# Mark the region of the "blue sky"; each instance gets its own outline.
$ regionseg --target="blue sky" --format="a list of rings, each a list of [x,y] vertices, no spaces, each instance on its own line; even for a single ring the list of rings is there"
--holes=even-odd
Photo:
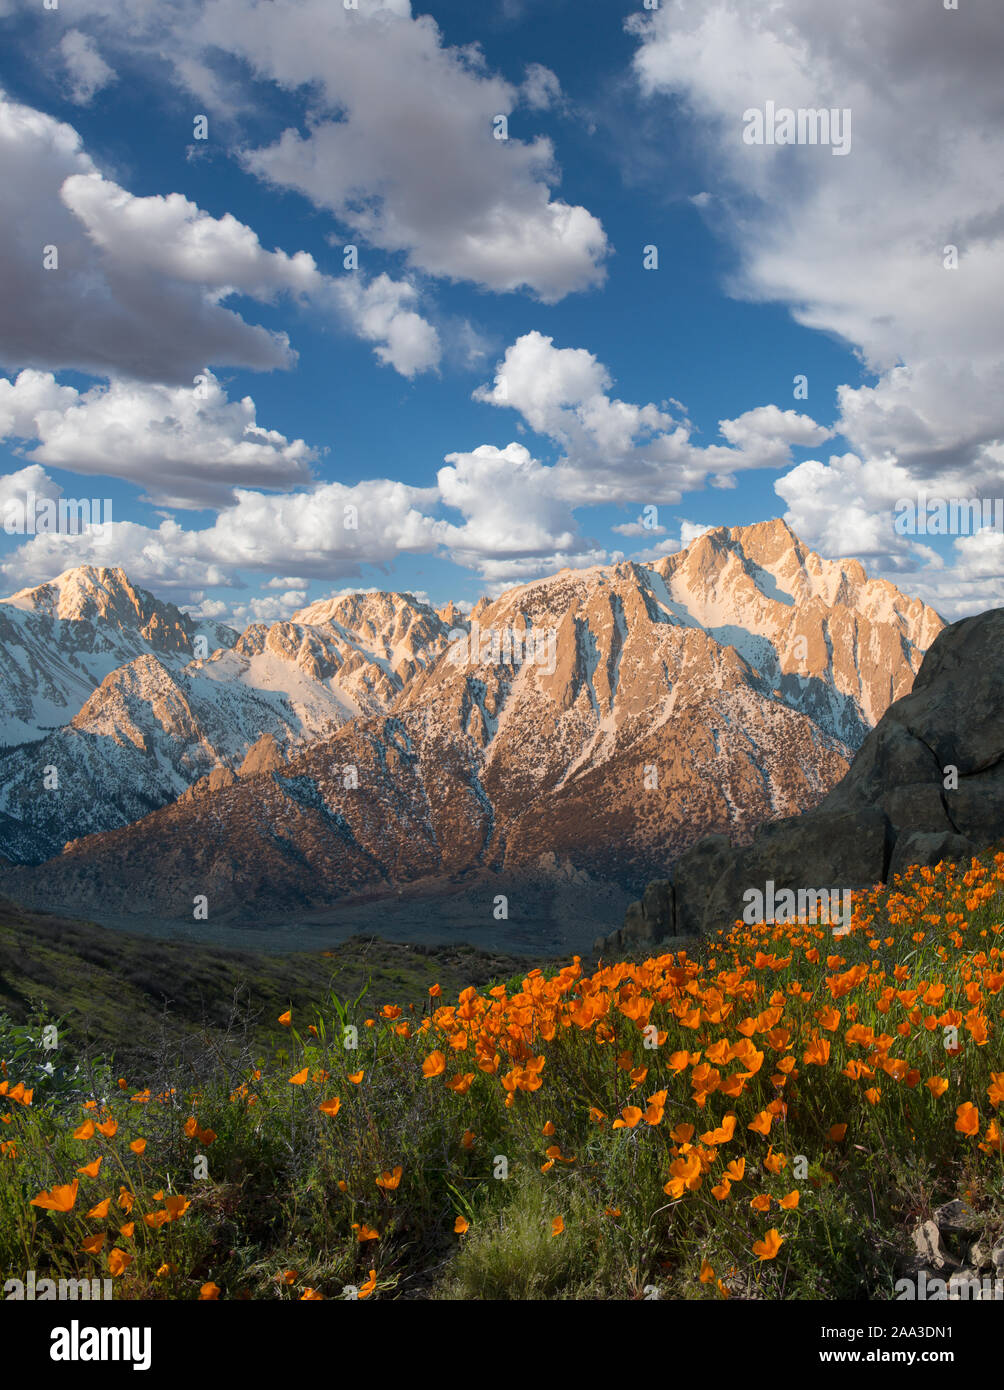
[[[6,591],[80,563],[121,564],[136,581],[201,611],[239,622],[285,616],[306,601],[350,586],[396,588],[467,601],[556,569],[664,554],[707,525],[740,525],[783,514],[805,543],[829,555],[851,555],[952,617],[1004,602],[1000,532],[943,540],[898,538],[890,521],[897,498],[1002,494],[1004,334],[990,307],[1003,285],[999,207],[1000,26],[989,0],[913,18],[891,0],[850,0],[838,21],[804,0],[764,7],[747,0],[665,1],[654,10],[616,0],[409,4],[360,0],[354,12],[320,0],[201,0],[160,6],[85,0],[57,11],[1,0],[0,163],[13,205],[0,239],[0,266],[15,291],[0,314],[0,503],[29,492],[112,498],[115,524],[106,536],[0,536]],[[823,147],[752,148],[742,142],[743,112],[767,102],[851,111],[855,141],[846,159]],[[654,503],[661,529],[622,532]],[[193,374],[211,371],[210,397],[193,400]],[[58,269],[41,268],[44,244],[59,246]],[[960,245],[960,270],[944,268],[947,243]],[[195,115],[208,115],[208,140],[192,139]],[[343,268],[344,245],[358,245],[359,269]],[[493,139],[494,115],[506,114],[509,140]],[[643,268],[643,247],[655,245],[659,269]]]

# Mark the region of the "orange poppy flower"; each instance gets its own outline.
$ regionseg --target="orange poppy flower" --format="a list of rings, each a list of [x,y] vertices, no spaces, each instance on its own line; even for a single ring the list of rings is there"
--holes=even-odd
[[[622,1109],[621,1117],[614,1121],[612,1125],[612,1129],[625,1128],[634,1128],[642,1119],[643,1113],[639,1107],[633,1106],[627,1106]]]
[[[778,1253],[784,1240],[776,1228],[772,1228],[762,1240],[755,1241],[752,1248],[754,1254],[762,1261],[774,1259]]]
[[[954,1129],[967,1136],[972,1136],[978,1133],[980,1122],[978,1109],[969,1102],[964,1102],[956,1111],[957,1117]]]
[[[75,1179],[70,1183],[65,1185],[53,1187],[50,1191],[43,1191],[31,1200],[30,1204],[43,1209],[66,1213],[72,1210],[76,1200],[79,1183],[79,1179]]]
[[[718,1145],[729,1142],[733,1137],[738,1116],[731,1112],[724,1117],[721,1125],[713,1130],[701,1135],[701,1143],[709,1145]]]

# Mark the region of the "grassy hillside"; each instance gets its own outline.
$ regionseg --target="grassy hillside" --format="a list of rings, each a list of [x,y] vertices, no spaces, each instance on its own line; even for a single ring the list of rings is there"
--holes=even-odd
[[[431,966],[429,948],[358,936],[328,951],[298,952],[282,956],[155,940],[105,929],[94,924],[28,912],[0,899],[0,1013],[21,1024],[42,1011],[67,1023],[67,1043],[76,1050],[113,1055],[124,1065],[140,1065],[167,1042],[179,1041],[203,1030],[214,1038],[238,1028],[263,1041],[278,1034],[275,1017],[292,1004],[298,1008],[321,1004],[332,992],[353,1000],[367,987],[374,995],[410,1003],[425,998]],[[435,970],[445,989],[453,991],[513,975],[530,964],[527,958],[460,947],[435,950]]]
[[[42,1071],[37,1037],[7,1032],[6,1120],[0,1147],[0,1264],[67,1276],[111,1275],[120,1298],[606,1298],[889,1298],[913,1229],[940,1201],[963,1198],[985,1243],[1004,1233],[1002,1005],[1004,1001],[1004,852],[968,867],[913,870],[894,887],[856,896],[852,932],[836,939],[825,926],[802,923],[726,927],[695,961],[682,951],[584,972],[578,961],[461,993],[423,981],[423,1003],[377,989],[356,1006],[347,993],[283,1010],[280,1049],[243,1035],[178,1059],[168,1048],[145,1073]]]

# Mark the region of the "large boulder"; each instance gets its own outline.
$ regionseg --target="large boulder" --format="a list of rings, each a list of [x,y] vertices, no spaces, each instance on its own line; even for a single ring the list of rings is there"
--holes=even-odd
[[[771,879],[780,886],[860,887],[873,885],[882,879],[887,869],[892,842],[889,820],[880,807],[874,806],[854,812],[817,809],[814,813],[765,824],[759,828],[751,848],[741,855],[743,866],[756,882],[762,877]]]
[[[947,812],[957,832],[971,839],[985,840],[988,835],[991,841],[1004,836],[1004,761],[979,773],[959,778],[959,788],[944,791]]]
[[[855,889],[890,881],[911,865],[965,860],[1004,836],[1004,609],[995,609],[944,628],[927,651],[911,692],[892,704],[866,738],[844,778],[815,809],[800,816],[763,824],[748,847],[734,847],[725,835],[705,836],[676,861],[668,881],[660,880],[640,903],[632,904],[624,930],[597,942],[598,952],[641,942],[711,933],[742,915],[744,891],[773,882],[776,888]]]

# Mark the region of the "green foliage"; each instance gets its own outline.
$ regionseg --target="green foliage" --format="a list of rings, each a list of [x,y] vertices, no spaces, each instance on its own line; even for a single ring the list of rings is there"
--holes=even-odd
[[[66,1046],[66,1028],[62,1020],[51,1017],[40,1007],[25,1024],[15,1024],[6,1014],[0,1013],[0,1059],[6,1062],[9,1071],[33,1091],[36,1105],[44,1105],[55,1113],[73,1110],[97,1094],[105,1098],[110,1092],[112,1084],[110,1067],[100,1059],[75,1060]]]

